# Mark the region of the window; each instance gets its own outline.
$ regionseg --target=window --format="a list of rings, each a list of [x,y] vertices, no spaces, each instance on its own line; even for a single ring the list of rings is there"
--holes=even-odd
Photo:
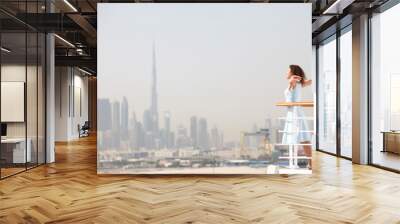
[[[342,35],[340,37],[340,142],[341,146],[340,148],[341,156],[351,158],[352,156],[352,97],[352,36],[351,27],[349,27],[348,30],[344,30]]]
[[[336,91],[336,79],[337,75],[336,70],[336,40],[334,35],[331,39],[319,46],[318,51],[318,61],[319,67],[318,76],[318,107],[317,111],[319,119],[318,124],[318,145],[319,149],[328,152],[332,153],[336,153]]]
[[[374,15],[371,20],[372,42],[372,52],[371,97],[371,119],[372,123],[371,127],[372,147],[372,163],[376,165],[387,167],[393,169],[400,170],[400,139],[400,106],[399,100],[400,92],[400,72],[398,52],[400,52],[400,34],[398,31],[398,21],[400,21],[400,5],[397,5],[380,14]],[[390,141],[384,141],[384,132],[392,136]],[[389,147],[387,144],[390,144],[394,147]]]
[[[37,166],[41,164],[45,163],[45,60],[46,56],[45,51],[45,35],[32,28],[28,27],[5,14],[0,13],[0,17],[5,20],[9,21],[10,24],[3,26],[5,23],[0,23],[0,40],[1,54],[0,61],[1,101],[0,111],[1,123],[0,166],[0,178],[4,178]],[[44,1],[36,1],[34,2],[19,2],[17,11],[22,14],[27,12],[30,13],[43,13],[41,5],[44,5]],[[0,6],[5,6],[13,2],[1,2]]]

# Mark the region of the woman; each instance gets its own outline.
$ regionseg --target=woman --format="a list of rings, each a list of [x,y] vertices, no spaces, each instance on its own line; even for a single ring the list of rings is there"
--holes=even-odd
[[[307,124],[307,120],[305,120],[305,115],[302,108],[299,106],[289,106],[285,122],[285,126],[284,131],[282,142],[283,144],[311,144],[311,134]],[[311,84],[311,80],[307,80],[307,79],[303,70],[300,66],[296,65],[290,65],[287,75],[288,87],[285,91],[285,98],[286,102],[301,102],[301,92],[302,88],[309,86]],[[310,157],[312,156],[311,145],[304,145],[303,148],[305,156]],[[311,168],[311,160],[308,160],[308,167]]]

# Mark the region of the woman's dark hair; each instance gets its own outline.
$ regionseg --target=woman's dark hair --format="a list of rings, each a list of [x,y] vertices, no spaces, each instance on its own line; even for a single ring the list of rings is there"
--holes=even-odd
[[[300,81],[301,85],[304,86],[306,80],[306,76],[302,68],[298,65],[289,65],[289,68],[293,75],[294,75],[298,76],[302,78]]]

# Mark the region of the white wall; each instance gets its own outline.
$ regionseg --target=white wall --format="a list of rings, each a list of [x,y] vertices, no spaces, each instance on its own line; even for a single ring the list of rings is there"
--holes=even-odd
[[[32,66],[25,67],[25,65],[10,64],[8,65],[3,65],[1,69],[1,82],[22,82],[27,83],[25,79],[27,72],[29,85],[31,88],[27,88],[27,106],[32,107],[28,109],[27,113],[28,127],[28,138],[29,136],[29,130],[36,130],[36,121],[37,117],[36,113],[32,112],[32,108],[36,111],[36,87],[31,87],[36,85],[36,80],[33,80],[32,75],[36,76],[36,67]],[[25,137],[25,128],[26,122],[7,122],[7,133],[8,137]],[[2,110],[6,110],[6,108],[2,108]]]
[[[3,65],[1,68],[1,81],[17,81],[26,82],[25,77],[26,73],[26,69],[25,65],[20,65],[14,64],[16,65]],[[7,137],[25,137],[25,122],[7,122]],[[29,66],[28,67],[28,74],[30,74],[30,72],[29,71],[33,68]],[[2,108],[3,111],[6,108]]]
[[[39,163],[43,163],[45,158],[44,156],[45,144],[44,138],[45,132],[44,128],[45,124],[44,107],[44,100],[45,98],[44,94],[45,90],[43,78],[45,77],[41,67],[32,66],[28,65],[27,67],[23,64],[4,64],[1,68],[1,82],[24,82],[26,85],[26,105],[18,109],[22,109],[22,113],[26,113],[27,116],[25,121],[19,122],[5,122],[7,125],[7,137],[12,138],[19,138],[27,136],[30,141],[30,147],[32,152],[32,161],[36,162],[36,152],[38,152]],[[6,107],[2,107],[1,109],[3,113],[11,108]],[[3,95],[2,98],[7,98],[7,95]]]
[[[84,122],[88,120],[88,78],[76,68],[68,67],[56,67],[55,96],[55,141],[67,141],[79,138],[78,128],[78,124],[83,125]],[[81,113],[79,109],[79,105],[81,105]]]

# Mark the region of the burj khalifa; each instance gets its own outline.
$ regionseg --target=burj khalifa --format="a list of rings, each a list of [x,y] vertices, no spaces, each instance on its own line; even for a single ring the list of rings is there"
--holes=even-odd
[[[159,123],[158,104],[157,83],[157,76],[156,59],[156,55],[155,44],[153,41],[152,60],[152,78],[151,99],[150,111],[151,121],[151,129],[154,140],[155,147],[156,145],[157,147],[157,142],[159,139]]]

